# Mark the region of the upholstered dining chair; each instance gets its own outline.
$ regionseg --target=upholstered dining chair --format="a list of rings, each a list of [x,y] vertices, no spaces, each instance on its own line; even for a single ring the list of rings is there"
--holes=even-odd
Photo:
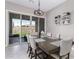
[[[39,33],[38,32],[35,32],[31,33],[31,36],[36,39],[37,37],[38,39]]]
[[[36,58],[34,59],[37,59],[38,56],[40,59],[42,58],[38,55],[42,54],[42,52],[37,46],[35,41],[33,37],[31,36],[30,40],[31,48],[31,59],[34,57]]]
[[[56,59],[61,59],[66,56],[68,56],[68,59],[69,59],[70,49],[71,51],[72,45],[72,40],[62,40],[60,43],[60,49],[59,53],[57,52],[56,54],[56,52],[51,54],[51,56],[55,58]]]
[[[27,53],[29,53],[29,57],[31,53],[31,49],[30,40],[30,35],[26,35],[27,39],[28,49],[27,48]]]
[[[46,37],[46,33],[43,31],[41,31],[41,38],[42,38]]]
[[[47,33],[47,37],[52,37],[52,33],[48,32]]]

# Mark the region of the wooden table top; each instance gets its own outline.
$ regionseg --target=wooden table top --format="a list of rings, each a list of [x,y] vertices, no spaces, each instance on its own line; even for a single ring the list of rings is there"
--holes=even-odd
[[[55,39],[45,38],[41,38],[45,40],[46,41],[41,42],[37,42],[39,48],[43,50],[45,53],[50,54],[56,50],[59,50],[59,47],[49,43],[59,41],[61,40]]]

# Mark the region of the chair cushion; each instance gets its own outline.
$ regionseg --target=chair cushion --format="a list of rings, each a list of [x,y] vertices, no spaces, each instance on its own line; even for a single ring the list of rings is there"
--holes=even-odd
[[[38,55],[39,55],[43,52],[39,49],[38,48],[36,52],[37,54]],[[32,50],[32,56],[35,56],[35,50]]]
[[[42,52],[39,48],[37,51],[37,54],[42,53]]]
[[[58,58],[60,57],[58,53],[54,53],[56,54],[51,54],[52,57],[56,59],[60,59]],[[63,56],[62,59],[66,59],[67,58],[67,54],[66,56]]]
[[[58,59],[59,59],[59,55],[57,54],[51,54],[52,57]]]

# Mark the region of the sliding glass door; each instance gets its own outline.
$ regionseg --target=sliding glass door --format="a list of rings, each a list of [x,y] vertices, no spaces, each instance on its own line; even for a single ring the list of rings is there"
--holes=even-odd
[[[26,42],[27,40],[26,34],[27,35],[28,35],[34,32],[39,32],[39,34],[40,36],[40,32],[43,31],[44,31],[44,18],[40,18],[32,16],[24,15],[20,14],[22,15],[14,13],[9,13],[9,20],[10,18],[9,25],[9,40],[10,42],[8,43],[13,43],[20,42],[18,43],[22,42]]]

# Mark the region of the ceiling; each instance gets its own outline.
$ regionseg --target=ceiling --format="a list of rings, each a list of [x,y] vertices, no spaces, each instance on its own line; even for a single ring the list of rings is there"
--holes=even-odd
[[[62,3],[66,1],[67,0],[40,0],[40,5],[41,11],[42,9],[45,13],[46,12],[57,6]],[[29,8],[36,9],[38,8],[38,0],[6,0],[6,2],[10,2],[13,3],[24,6]]]

